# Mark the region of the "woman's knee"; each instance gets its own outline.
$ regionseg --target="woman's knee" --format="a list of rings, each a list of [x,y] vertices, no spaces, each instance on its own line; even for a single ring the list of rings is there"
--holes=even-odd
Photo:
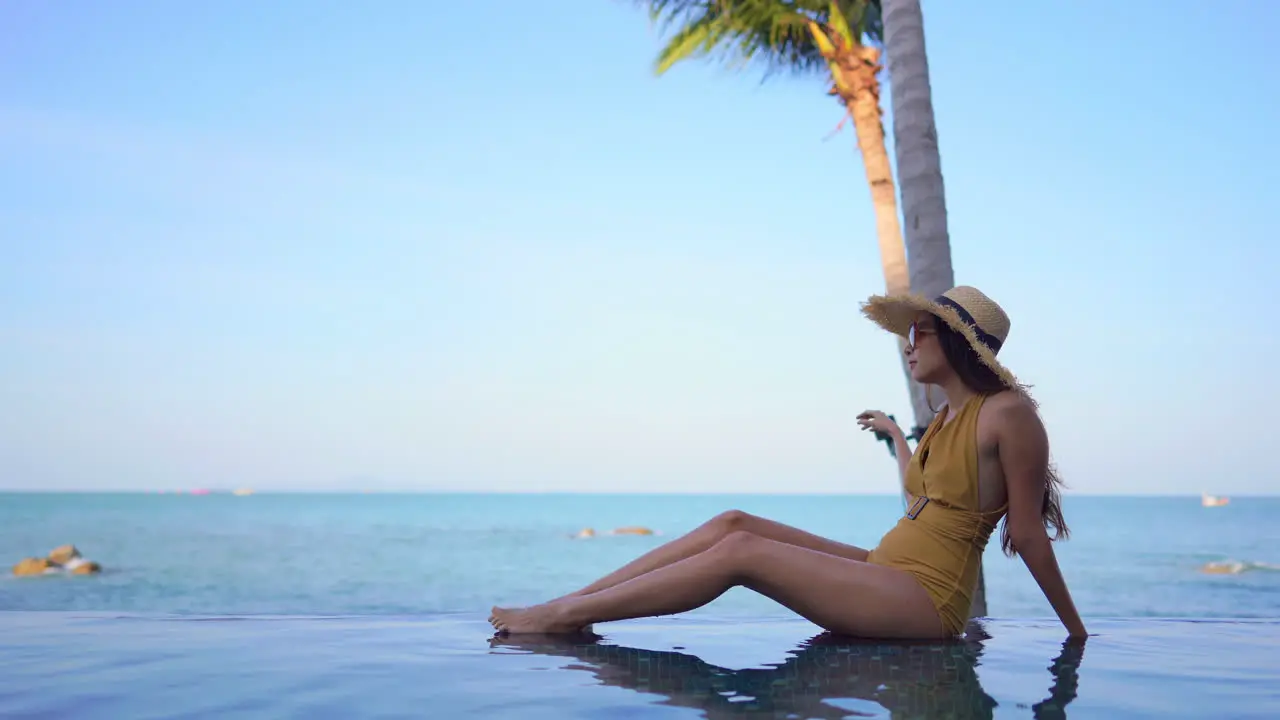
[[[754,516],[743,511],[734,509],[723,512],[717,515],[709,522],[715,528],[719,537],[725,537],[732,533],[750,530]]]
[[[748,531],[738,530],[729,533],[717,541],[708,552],[715,558],[715,567],[726,576],[731,585],[746,585],[753,575],[753,568],[761,561],[761,553],[766,544],[766,539]]]
[[[760,547],[760,542],[765,539],[749,531],[743,530],[735,530],[725,535],[716,542],[712,549],[726,561],[732,564],[744,564]]]

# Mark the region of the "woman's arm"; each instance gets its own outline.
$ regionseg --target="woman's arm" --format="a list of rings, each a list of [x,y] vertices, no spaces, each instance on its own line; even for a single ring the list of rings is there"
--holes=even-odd
[[[1011,402],[1003,403],[995,415],[999,457],[1008,492],[1008,515],[1006,520],[1014,547],[1071,636],[1086,636],[1087,632],[1074,604],[1060,569],[1041,516],[1042,505],[1047,487],[1049,452],[1047,434],[1035,408],[1021,398],[1011,398]]]
[[[894,444],[896,459],[899,467],[900,481],[908,506],[916,500],[907,490],[906,485],[907,470],[913,454],[902,429],[895,423],[890,422],[891,427],[887,430]]]
[[[887,435],[893,444],[894,454],[899,466],[900,483],[908,506],[915,501],[915,497],[910,494],[906,488],[907,471],[912,455],[912,451],[902,430],[896,422],[880,411],[867,410],[857,416],[857,421],[863,430],[872,430],[879,440]]]

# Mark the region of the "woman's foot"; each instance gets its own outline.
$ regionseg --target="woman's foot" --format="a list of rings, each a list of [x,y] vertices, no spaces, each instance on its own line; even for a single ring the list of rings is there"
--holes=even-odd
[[[577,624],[567,618],[567,608],[564,602],[557,601],[524,608],[500,608],[495,606],[491,611],[490,622],[500,633],[511,634],[577,634],[591,632],[591,626]]]

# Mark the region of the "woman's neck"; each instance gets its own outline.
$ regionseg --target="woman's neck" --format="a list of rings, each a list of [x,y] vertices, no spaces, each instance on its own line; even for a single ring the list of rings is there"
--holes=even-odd
[[[977,394],[962,382],[959,377],[953,377],[943,382],[938,385],[943,392],[946,398],[948,414],[953,413],[958,411],[966,402]]]

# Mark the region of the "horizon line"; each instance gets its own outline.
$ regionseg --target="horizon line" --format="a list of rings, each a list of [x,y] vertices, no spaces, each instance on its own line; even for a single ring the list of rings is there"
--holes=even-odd
[[[561,490],[463,490],[398,488],[376,489],[341,488],[270,488],[266,489],[250,489],[249,495],[409,495],[506,496],[555,495],[576,496],[662,496],[703,497],[822,497],[845,496],[876,497],[899,497],[902,493],[885,491],[749,491],[739,492],[711,490],[707,491]],[[57,495],[96,494],[145,495],[235,495],[234,488],[153,489],[109,488],[96,489],[80,488],[46,489],[0,487],[0,494]],[[1190,498],[1199,497],[1204,493],[1084,492],[1063,492],[1063,496],[1086,497]],[[1280,492],[1266,493],[1214,493],[1216,497],[1258,498],[1280,497]]]

